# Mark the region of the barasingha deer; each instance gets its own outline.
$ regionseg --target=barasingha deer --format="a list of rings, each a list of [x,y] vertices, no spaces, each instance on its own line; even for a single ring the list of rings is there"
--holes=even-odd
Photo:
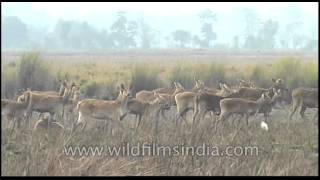
[[[310,88],[301,87],[294,89],[292,92],[292,110],[290,114],[290,120],[298,109],[300,109],[300,116],[304,119],[305,119],[305,115],[304,114],[307,108],[318,108],[318,89],[316,88]],[[318,111],[313,118],[314,120],[318,115]]]
[[[20,125],[24,118],[24,115],[26,111],[28,105],[28,101],[19,102],[12,100],[5,99],[1,99],[1,116],[3,116],[2,122],[4,122],[4,120],[7,120],[7,122],[11,122],[13,123],[11,133],[14,129],[17,122],[18,124],[18,128],[20,128]]]
[[[140,101],[145,103],[149,103],[153,102],[156,98],[155,93],[157,93],[165,99],[167,99],[168,103],[169,106],[165,106],[164,108],[160,109],[160,113],[163,118],[163,119],[167,120],[168,119],[165,114],[165,111],[170,109],[170,106],[175,105],[174,95],[175,97],[175,95],[184,91],[185,91],[184,87],[179,83],[175,82],[173,82],[174,86],[174,88],[172,92],[172,88],[159,88],[152,91],[148,91],[144,90],[141,91],[136,94],[136,99]]]
[[[89,99],[85,99],[78,102],[76,109],[78,112],[78,118],[74,126],[73,131],[81,124],[83,125],[82,130],[84,130],[89,119],[104,120],[106,124],[108,120],[109,121],[113,123],[117,123],[121,128],[122,126],[120,122],[127,114],[128,112],[128,105],[127,105],[130,98],[132,98],[132,86],[131,86],[127,89],[125,88],[123,84],[121,84],[119,88],[119,92],[118,97],[114,100],[109,100]]]
[[[63,96],[51,95],[35,93],[31,91],[27,91],[23,93],[24,97],[27,97],[28,101],[28,106],[25,114],[28,122],[30,118],[33,111],[41,113],[46,113],[44,112],[50,113],[50,120],[54,119],[54,115],[57,114],[61,113],[61,117],[63,118],[64,107],[65,105],[68,101],[72,90],[74,85],[69,85],[65,82],[64,81],[63,85],[65,89],[64,92]]]
[[[152,119],[156,118],[156,122],[158,120],[160,112],[163,109],[169,108],[170,106],[167,99],[165,99],[158,94],[160,93],[154,92],[156,98],[151,102],[144,102],[139,100],[135,98],[130,99],[127,106],[128,108],[128,113],[131,114],[138,116],[138,120],[136,124],[136,129],[138,128],[141,123],[142,118],[147,117],[152,118]],[[152,116],[155,115],[155,117]]]
[[[259,99],[255,101],[242,98],[225,98],[220,101],[220,106],[221,112],[219,118],[216,122],[215,128],[217,129],[219,122],[222,122],[226,120],[233,114],[237,114],[244,115],[248,127],[249,123],[249,116],[253,115],[256,116],[261,108],[265,103],[269,103],[269,99],[267,95],[267,93],[263,93]]]

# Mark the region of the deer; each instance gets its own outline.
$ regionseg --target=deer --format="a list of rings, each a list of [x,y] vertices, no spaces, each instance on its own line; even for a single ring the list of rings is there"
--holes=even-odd
[[[188,91],[182,92],[175,95],[175,100],[177,107],[177,111],[175,120],[177,125],[178,122],[180,118],[181,119],[188,125],[187,121],[186,120],[186,115],[188,111],[193,110],[194,110],[194,99],[198,92],[205,92],[214,94],[215,93],[219,92],[219,91],[214,89],[210,89],[205,86],[203,81],[199,80],[196,80],[194,77],[195,85],[190,91]],[[222,83],[222,81],[219,81],[219,83]]]
[[[230,90],[224,82],[220,80],[218,83],[220,88],[216,89],[212,89],[208,88],[205,86],[203,81],[199,80],[196,80],[194,77],[195,82],[195,86],[192,88],[191,92],[183,92],[175,96],[175,100],[177,105],[176,124],[180,118],[184,120],[185,123],[187,123],[186,118],[186,114],[189,110],[193,110],[194,112],[193,119],[193,123],[194,125],[194,120],[198,113],[198,110],[195,115],[195,111],[197,110],[197,106],[195,109],[195,98],[199,93],[203,93],[214,94],[214,95],[218,94],[218,96],[224,95],[226,96],[232,93],[234,93],[234,91]]]
[[[49,121],[50,117],[50,114],[46,113],[42,113],[40,116],[39,120],[37,120],[33,128],[32,135],[32,140],[37,143],[41,146],[41,143],[45,140],[53,140],[53,142],[56,142],[56,140],[62,139],[63,133],[64,135],[65,130],[64,126],[61,123],[57,122],[51,122]]]
[[[147,115],[147,114],[151,115],[152,114],[156,114],[156,118],[158,118],[160,113],[161,109],[166,109],[170,108],[170,104],[169,106],[167,99],[163,98],[159,93],[155,92],[154,91],[154,95],[156,98],[151,102],[144,102],[139,100],[135,98],[130,99],[128,102],[128,113],[131,114],[138,116],[138,120],[136,124],[136,129],[138,128],[141,123],[142,117]]]
[[[202,119],[205,117],[206,113],[210,111],[215,113],[218,114],[220,110],[220,101],[225,98],[243,98],[251,100],[256,100],[255,95],[261,93],[266,93],[266,102],[268,98],[268,103],[264,103],[264,104],[259,112],[264,114],[265,120],[267,120],[271,111],[271,110],[275,103],[277,99],[281,98],[282,96],[282,89],[278,89],[278,91],[274,88],[272,88],[272,93],[270,93],[270,90],[264,91],[260,91],[260,89],[256,90],[250,90],[249,93],[244,93],[245,91],[239,91],[230,89],[226,84],[222,83],[220,84],[221,90],[217,93],[215,93],[215,94],[202,91],[195,96],[194,103],[194,109],[195,109],[193,117],[193,125],[196,120],[196,118],[199,114]],[[271,96],[270,98],[269,94],[273,94],[272,98]],[[253,96],[250,96],[250,92],[254,92],[251,95]],[[247,88],[242,89],[246,90]]]
[[[62,116],[63,118],[63,114],[64,106],[68,100],[74,85],[69,86],[65,81],[63,85],[65,89],[64,92],[63,96],[50,95],[44,94],[40,94],[29,91],[24,92],[24,97],[28,97],[28,106],[25,115],[28,121],[32,112],[35,111],[41,113],[47,112],[50,113],[50,121],[52,121],[54,117],[54,115],[60,112],[62,112]]]
[[[273,89],[277,90],[280,89],[285,91],[289,91],[288,90],[285,86],[282,79],[277,79],[276,81],[273,77],[272,79],[272,83],[271,87],[267,89],[261,88],[255,87],[257,88],[252,88],[244,87],[240,88],[234,92],[239,95],[239,97],[248,99],[255,100],[259,99],[261,97],[262,93],[267,93],[269,97],[273,97],[274,90]]]
[[[173,93],[175,89],[170,86],[171,87],[158,88],[151,91],[144,90],[140,91],[137,94],[136,92],[136,97],[134,97],[140,101],[146,102],[150,102],[154,100],[155,99],[154,94],[154,92],[166,94],[171,94]],[[174,81],[174,85],[176,84]]]
[[[14,130],[16,122],[18,122],[18,128],[19,128],[25,113],[28,105],[28,101],[19,102],[11,100],[5,99],[1,99],[1,115],[4,116],[7,121],[8,119],[8,122],[13,122],[13,124],[11,132]]]
[[[215,128],[217,128],[219,122],[220,122],[224,121],[228,119],[230,115],[235,114],[239,114],[244,115],[246,120],[247,126],[249,126],[249,116],[253,115],[256,116],[260,109],[264,104],[268,102],[269,98],[268,99],[267,93],[263,93],[259,99],[255,101],[241,98],[225,98],[220,101],[220,106],[221,112],[219,118],[216,122]]]
[[[66,79],[63,81],[59,80],[60,88],[59,87],[59,92],[53,91],[32,91],[34,93],[41,94],[52,95],[59,96],[63,96],[64,90],[65,92],[65,88],[64,84],[68,84],[67,80]],[[31,91],[31,89],[29,88],[28,87],[25,91],[21,89],[22,90],[18,91],[23,93],[21,95],[17,97],[17,101],[20,102],[25,101],[24,93],[22,92]]]
[[[80,100],[80,88],[82,84],[76,85],[74,82],[73,84],[73,89],[71,91],[70,97],[64,106],[64,111],[66,114],[66,118],[67,122],[70,122],[69,119],[72,118],[76,111],[76,108],[77,104]]]
[[[48,95],[59,96],[63,96],[64,90],[65,92],[65,86],[63,85],[68,83],[66,79],[63,81],[59,80],[60,86],[59,92],[53,91],[32,91],[34,93]],[[26,91],[20,90],[20,92],[22,91],[23,93],[19,96],[17,98],[17,102],[22,102],[26,101],[25,98],[24,92],[30,91],[32,90],[29,88],[27,88]],[[38,119],[40,119],[40,117],[41,113],[39,113]]]
[[[183,92],[185,90],[183,86],[179,83],[175,82],[173,82],[175,88],[173,92],[171,89],[165,88],[159,88],[152,91],[146,91],[144,90],[137,93],[135,99],[139,100],[139,101],[147,103],[150,102],[154,101],[156,98],[155,93],[159,93],[163,98],[168,100],[172,106],[173,105],[175,104],[174,97],[177,93]],[[169,110],[170,108],[170,106],[166,106],[166,107],[160,110],[161,115],[165,120],[169,119],[165,116],[165,110]]]
[[[130,85],[128,89],[125,88],[123,84],[121,84],[119,88],[119,92],[118,97],[114,100],[108,100],[90,99],[86,99],[82,100],[77,103],[76,109],[78,112],[78,118],[74,126],[73,131],[81,124],[83,124],[82,129],[82,131],[84,131],[86,127],[87,121],[90,117],[90,119],[104,120],[106,124],[108,122],[106,121],[115,122],[121,127],[120,121],[127,115],[128,111],[128,102],[131,97],[132,99],[132,86]]]
[[[297,88],[292,91],[292,110],[290,114],[289,119],[292,119],[293,115],[294,115],[298,108],[300,108],[300,117],[301,115],[302,119],[306,119],[304,114],[307,108],[318,108],[318,89],[316,88],[310,88],[300,87],[298,88]],[[318,115],[318,113],[316,113],[313,119],[315,119]]]

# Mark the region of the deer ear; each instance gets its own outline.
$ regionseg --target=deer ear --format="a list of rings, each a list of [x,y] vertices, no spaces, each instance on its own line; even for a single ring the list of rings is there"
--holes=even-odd
[[[272,82],[276,82],[277,81],[273,78],[272,77]]]
[[[122,90],[126,89],[125,88],[123,83],[121,83],[120,88]]]
[[[183,88],[185,88],[179,83],[178,82],[178,87]]]
[[[173,82],[174,86],[177,87],[177,86],[176,82]]]

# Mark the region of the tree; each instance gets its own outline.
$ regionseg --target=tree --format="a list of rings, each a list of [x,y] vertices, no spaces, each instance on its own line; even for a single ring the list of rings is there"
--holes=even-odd
[[[137,34],[137,30],[138,26],[136,22],[134,21],[128,21],[128,20],[125,15],[125,13],[124,11],[120,11],[119,13],[118,11],[118,18],[112,25],[110,29],[111,29],[111,34],[113,37],[112,41],[113,40],[117,48],[125,48],[136,47],[136,42],[135,38]]]
[[[248,8],[244,8],[242,11],[244,15],[244,20],[246,24],[245,31],[245,38],[244,47],[247,49],[256,49],[258,44],[256,36],[259,26],[259,18],[257,12],[253,9]]]
[[[212,47],[211,42],[217,38],[216,34],[213,30],[212,25],[209,23],[204,23],[201,29],[201,32],[204,39],[203,40],[202,46],[206,48]]]
[[[54,36],[55,39],[57,43],[56,43],[58,47],[63,48],[70,48],[72,46],[72,42],[70,42],[69,35],[72,27],[75,22],[73,21],[69,21],[59,20],[56,25],[53,32]]]
[[[233,45],[232,45],[234,49],[238,49],[239,47],[239,36],[234,36],[233,39]]]
[[[99,33],[97,35],[97,42],[99,47],[103,49],[110,49],[114,47],[114,45],[110,35],[106,29],[104,29]]]
[[[3,18],[2,27],[2,42],[4,47],[12,48],[14,47],[18,47],[20,48],[27,44],[26,43],[28,39],[28,29],[26,24],[21,21],[18,17],[14,16],[8,16],[10,17],[5,17]]]
[[[211,10],[207,9],[208,10],[205,10],[199,14],[199,17],[202,23],[201,32],[203,40],[202,38],[201,48],[202,47],[207,48],[212,47],[212,43],[215,39],[216,41],[217,36],[212,27],[213,23],[217,21],[216,13],[215,15]]]
[[[173,37],[173,40],[179,43],[179,47],[181,48],[185,48],[185,45],[188,44],[191,40],[191,33],[187,31],[183,30],[177,30],[172,33]]]
[[[299,38],[297,38],[298,35],[296,34],[299,34],[299,31],[302,26],[303,23],[299,21],[295,21],[297,22],[292,22],[287,25],[286,28],[286,37],[288,45],[288,48],[292,48],[295,49],[298,45],[300,42],[299,43]]]
[[[257,36],[258,36],[257,38],[260,43],[258,44],[260,48],[265,49],[273,49],[275,46],[275,36],[277,32],[279,27],[278,22],[270,20],[265,21],[267,22],[261,23],[263,24],[261,29],[259,31]]]
[[[201,39],[196,35],[195,34],[192,38],[192,41],[193,47],[197,48],[197,47],[201,46]]]
[[[151,48],[152,44],[152,43],[154,40],[155,33],[152,30],[148,23],[142,18],[140,18],[138,22],[139,31],[138,34],[139,39],[140,47],[144,49],[148,49]]]

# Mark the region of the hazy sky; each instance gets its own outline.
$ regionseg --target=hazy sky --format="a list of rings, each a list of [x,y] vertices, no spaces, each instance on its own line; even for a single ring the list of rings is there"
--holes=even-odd
[[[225,12],[232,11],[232,9],[236,7],[239,8],[244,7],[253,8],[262,13],[269,13],[270,11],[283,9],[288,7],[292,5],[297,5],[299,6],[308,13],[315,15],[319,14],[318,13],[318,3],[314,2],[244,2],[174,2],[93,2],[95,3],[87,2],[4,2],[2,4],[4,8],[3,10],[6,11],[6,7],[13,8],[16,6],[21,6],[27,5],[31,7],[30,11],[31,10],[38,11],[43,11],[47,12],[50,16],[57,17],[62,17],[65,15],[70,15],[70,10],[74,16],[80,16],[84,17],[95,11],[125,10],[130,11],[141,11],[151,15],[172,15],[181,14],[196,13],[204,9],[208,8],[213,9],[218,12]]]
[[[318,24],[318,3],[316,2],[219,2],[126,2],[5,2],[1,3],[2,15],[9,16],[17,16],[27,24],[38,27],[45,27],[49,32],[53,29],[55,24],[58,19],[70,20],[85,21],[99,29],[108,28],[113,23],[116,18],[116,12],[121,10],[126,11],[129,19],[135,20],[143,16],[148,23],[156,30],[160,31],[162,36],[166,36],[176,29],[184,29],[196,34],[200,33],[200,25],[198,13],[208,8],[217,14],[218,20],[215,24],[214,28],[218,36],[217,42],[231,42],[233,36],[237,35],[243,37],[245,23],[242,13],[242,9],[247,8],[255,9],[261,21],[271,19],[280,23],[280,29],[278,35],[282,33],[287,24],[295,21],[299,21],[303,22],[303,26],[302,31],[306,31],[309,34],[316,31]]]

